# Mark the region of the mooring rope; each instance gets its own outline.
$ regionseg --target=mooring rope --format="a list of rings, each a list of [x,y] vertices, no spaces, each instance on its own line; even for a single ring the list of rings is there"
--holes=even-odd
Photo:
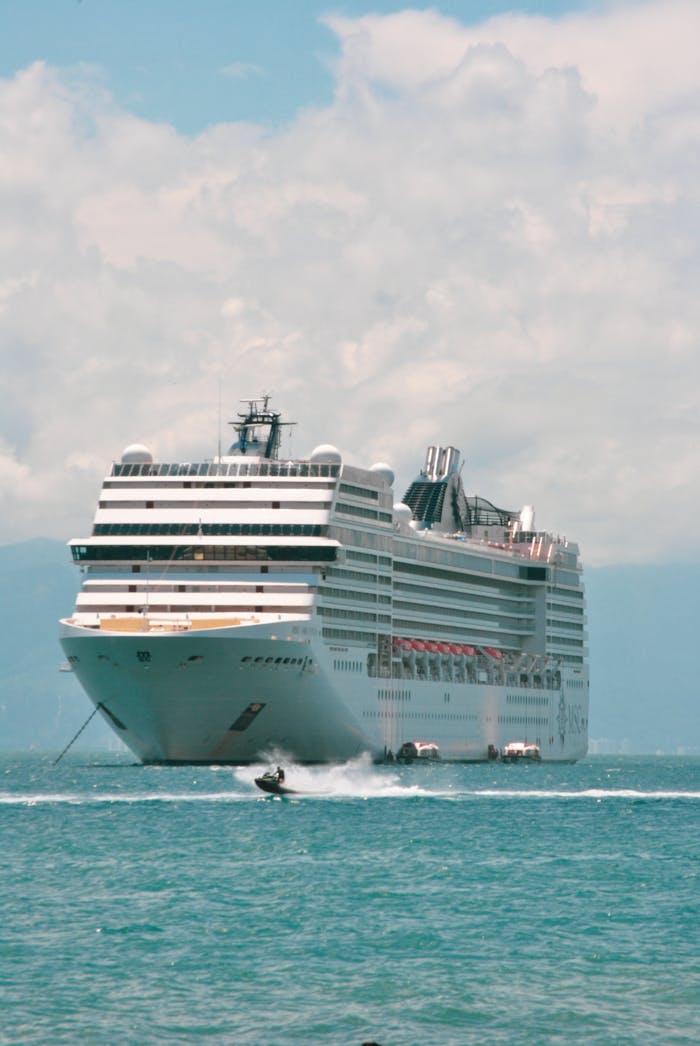
[[[52,765],[56,766],[83,731],[101,707],[101,703],[98,703],[84,723],[59,755],[54,761]]]

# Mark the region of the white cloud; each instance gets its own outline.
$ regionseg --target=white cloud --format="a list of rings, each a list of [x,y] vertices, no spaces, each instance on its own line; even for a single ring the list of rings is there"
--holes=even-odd
[[[272,390],[276,404],[298,421],[291,448],[298,454],[330,440],[354,462],[391,461],[403,487],[419,468],[427,442],[452,442],[467,454],[466,485],[509,508],[535,502],[538,522],[580,540],[588,562],[676,560],[696,553],[692,523],[700,512],[698,229],[697,171],[700,148],[700,76],[691,47],[700,30],[700,4],[651,0],[553,20],[505,15],[470,28],[431,11],[328,21],[340,45],[335,102],[273,132],[247,125],[219,125],[191,139],[117,109],[91,79],[70,82],[40,62],[0,85],[0,366],[4,403],[0,418],[1,541],[43,534],[66,537],[86,532],[104,466],[128,443],[146,441],[162,459],[210,455],[216,451],[219,382],[228,419],[241,398]]]
[[[432,11],[407,10],[390,16],[368,15],[354,20],[332,15],[324,20],[344,44],[339,70],[340,93],[371,81],[396,91],[421,92],[432,89],[443,96],[469,85],[462,63],[472,50],[502,46],[538,78],[549,70],[576,69],[585,90],[596,98],[595,123],[619,129],[620,123],[628,124],[674,105],[697,91],[697,54],[695,33],[698,17],[697,0],[610,0],[590,11],[573,13],[554,19],[538,16],[502,14],[468,27]]]
[[[264,74],[264,69],[256,63],[241,61],[236,61],[226,66],[221,69],[221,74],[227,78],[238,79],[246,79],[252,76],[259,76]]]

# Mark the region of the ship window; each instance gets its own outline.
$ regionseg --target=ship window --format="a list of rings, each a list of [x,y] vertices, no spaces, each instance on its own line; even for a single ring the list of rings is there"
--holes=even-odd
[[[379,495],[379,491],[361,487],[357,487],[344,483],[339,483],[339,492],[349,494],[357,497],[370,499],[376,501],[378,500]]]
[[[547,568],[543,566],[526,566],[520,568],[520,576],[526,580],[546,580],[547,572]]]

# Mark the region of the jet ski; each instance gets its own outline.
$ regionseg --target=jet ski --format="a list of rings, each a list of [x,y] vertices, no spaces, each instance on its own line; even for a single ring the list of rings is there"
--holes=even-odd
[[[285,783],[284,774],[279,771],[269,771],[259,777],[255,778],[255,784],[263,791],[270,794],[279,795],[284,795],[297,794],[296,790],[287,787]]]

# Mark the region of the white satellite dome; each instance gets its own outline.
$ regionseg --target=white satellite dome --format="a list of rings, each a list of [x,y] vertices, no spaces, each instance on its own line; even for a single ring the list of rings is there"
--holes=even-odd
[[[153,456],[149,449],[144,445],[135,443],[126,447],[122,453],[121,460],[121,464],[153,464]]]
[[[412,520],[412,511],[410,507],[404,503],[395,503],[393,507],[393,514],[395,522],[402,523],[409,525]]]
[[[395,476],[394,470],[388,464],[381,462],[372,465],[369,471],[381,476],[384,480],[387,486],[392,486],[394,482]]]
[[[342,461],[342,456],[339,450],[331,444],[321,444],[312,451],[310,457],[310,461],[316,463],[340,464]]]

